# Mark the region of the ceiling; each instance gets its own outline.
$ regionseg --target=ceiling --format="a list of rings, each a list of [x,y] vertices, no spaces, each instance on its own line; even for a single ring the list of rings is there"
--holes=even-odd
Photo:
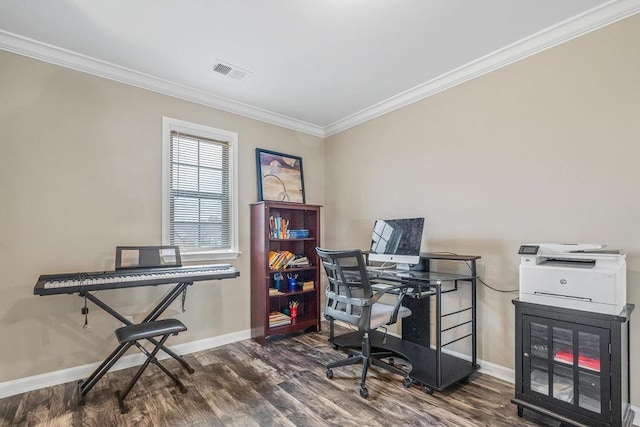
[[[121,0],[99,1],[73,0],[1,0],[0,5],[0,48],[60,65],[189,100],[319,136],[325,137],[623,18],[640,12],[640,0],[232,0]],[[217,59],[251,73],[241,81],[212,71]]]

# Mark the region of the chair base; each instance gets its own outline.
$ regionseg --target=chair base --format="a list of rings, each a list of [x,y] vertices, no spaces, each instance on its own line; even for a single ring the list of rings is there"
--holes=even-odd
[[[413,384],[408,372],[404,371],[391,363],[387,363],[381,360],[381,358],[394,356],[394,353],[386,351],[382,352],[371,352],[371,348],[368,333],[364,333],[362,344],[362,350],[350,349],[348,358],[335,362],[330,363],[326,365],[326,375],[330,380],[333,376],[333,369],[339,367],[352,365],[362,363],[362,369],[360,383],[360,396],[364,398],[368,397],[369,393],[365,383],[368,370],[371,365],[376,366],[403,377],[403,385],[408,388]]]

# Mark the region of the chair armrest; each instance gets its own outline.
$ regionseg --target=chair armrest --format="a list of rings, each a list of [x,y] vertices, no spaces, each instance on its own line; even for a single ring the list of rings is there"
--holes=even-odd
[[[401,290],[397,296],[396,301],[394,306],[394,310],[390,320],[388,324],[392,324],[396,323],[399,310],[403,299],[407,292],[408,287],[404,285],[390,285],[378,283],[376,287],[378,289],[376,293],[373,298],[377,301],[385,294],[393,290]],[[379,288],[384,285],[384,288]]]
[[[393,324],[396,323],[399,310],[401,306],[402,301],[407,292],[408,288],[407,287],[403,287],[400,294],[399,294],[395,304],[394,311],[391,317],[389,324]]]

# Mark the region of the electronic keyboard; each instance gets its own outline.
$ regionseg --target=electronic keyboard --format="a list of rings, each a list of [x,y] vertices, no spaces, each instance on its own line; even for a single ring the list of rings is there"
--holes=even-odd
[[[112,271],[41,275],[34,288],[34,295],[41,295],[72,294],[72,293],[113,289],[176,283],[224,279],[238,277],[240,272],[234,267],[228,264],[214,264],[212,265],[180,266],[124,269]]]

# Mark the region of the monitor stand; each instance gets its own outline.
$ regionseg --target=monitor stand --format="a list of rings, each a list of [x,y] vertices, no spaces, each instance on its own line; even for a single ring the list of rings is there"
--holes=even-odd
[[[418,264],[401,263],[397,263],[396,265],[396,269],[398,270],[407,271],[427,271],[426,265],[426,259],[424,258],[420,258],[420,260]]]

